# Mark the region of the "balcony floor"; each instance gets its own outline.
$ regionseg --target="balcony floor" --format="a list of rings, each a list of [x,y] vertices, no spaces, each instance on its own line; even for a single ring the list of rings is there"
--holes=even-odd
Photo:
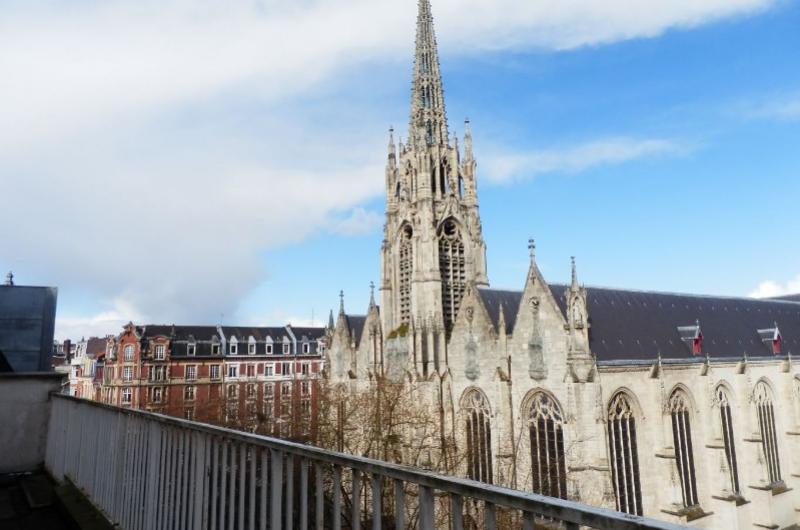
[[[52,482],[46,474],[39,472],[24,474],[0,475],[0,527],[7,530],[37,529],[48,530],[52,529],[56,530],[73,528],[71,521],[62,511],[58,503]]]

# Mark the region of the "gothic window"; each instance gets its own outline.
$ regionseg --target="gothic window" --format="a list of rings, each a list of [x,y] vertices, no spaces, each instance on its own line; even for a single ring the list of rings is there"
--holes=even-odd
[[[426,142],[429,146],[433,144],[433,127],[431,122],[427,120],[426,125]]]
[[[724,386],[720,385],[715,391],[715,395],[719,408],[723,442],[727,464],[728,464],[731,493],[736,494],[740,493],[737,458],[736,457],[731,408],[729,395]]]
[[[768,478],[771,485],[782,481],[780,467],[773,406],[771,390],[764,381],[759,381],[756,385],[754,391],[754,399],[764,455],[767,467]]]
[[[401,232],[401,239],[399,251],[399,297],[400,305],[399,309],[401,322],[406,323],[410,322],[411,299],[411,283],[413,268],[413,250],[412,241],[413,231],[410,225],[405,225]]]
[[[493,479],[492,461],[490,411],[485,397],[480,391],[472,389],[464,398],[463,409],[465,413],[466,421],[467,456],[467,466],[468,478],[488,483],[492,483]]]
[[[442,304],[445,322],[448,330],[451,328],[457,314],[466,286],[466,267],[463,242],[460,237],[457,225],[451,218],[443,223],[439,241],[439,262],[442,285]]]
[[[613,485],[615,490],[618,511],[639,515],[643,515],[641,495],[637,443],[636,422],[629,397],[620,391],[611,401],[608,413],[608,436]]]
[[[699,502],[698,500],[690,420],[690,403],[688,397],[681,389],[673,391],[669,401],[669,408],[671,419],[676,462],[681,485],[683,502],[685,507],[696,506]]]
[[[532,469],[532,487],[534,492],[554,497],[566,499],[566,470],[563,428],[563,417],[559,406],[552,398],[542,391],[534,395],[531,405],[529,419],[529,427]]]

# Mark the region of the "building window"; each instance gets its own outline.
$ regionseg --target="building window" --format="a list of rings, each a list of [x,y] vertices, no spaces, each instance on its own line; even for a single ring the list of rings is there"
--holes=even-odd
[[[612,481],[615,492],[618,511],[639,515],[643,514],[642,506],[637,443],[636,422],[630,400],[626,394],[620,392],[612,399],[608,413],[608,437],[612,475]]]
[[[309,374],[309,364],[307,363],[303,363],[301,366],[301,372],[303,376],[308,376]]]
[[[289,382],[283,382],[281,386],[281,395],[283,398],[290,397],[292,389],[291,388],[291,383]]]
[[[308,342],[304,342],[302,348],[303,354],[309,354],[310,352],[310,345]]]
[[[676,463],[681,484],[683,503],[686,508],[699,504],[697,491],[690,418],[690,403],[687,395],[682,390],[675,390],[670,397],[669,406],[671,417]]]
[[[282,366],[282,375],[287,376],[291,375],[292,371],[292,364],[290,363],[283,363]]]
[[[264,386],[264,399],[267,400],[271,400],[274,398],[275,388],[273,383],[266,383]]]
[[[753,396],[756,409],[763,451],[767,469],[767,473],[770,484],[774,484],[782,482],[780,463],[776,433],[776,429],[771,391],[764,381],[759,381],[755,387]]]
[[[318,353],[323,354],[325,351],[325,344],[323,341],[319,341],[318,344]]]
[[[211,351],[212,355],[219,355],[220,351],[220,345],[216,343],[213,343],[211,347]]]
[[[134,345],[130,344],[126,344],[128,345],[125,345],[123,350],[124,354],[124,361],[128,362],[134,360]]]
[[[255,377],[255,365],[253,364],[248,364],[246,367],[246,373],[248,377]]]
[[[189,385],[188,385],[184,387],[184,400],[188,401],[192,401],[195,399],[196,391],[195,386]]]
[[[159,344],[155,346],[154,354],[155,360],[163,360],[165,359],[166,347],[164,344]]]
[[[133,377],[133,368],[128,366],[127,366],[123,368],[123,381],[131,381]]]
[[[256,353],[256,344],[254,343],[249,343],[248,346],[248,354],[251,355],[255,355]]]
[[[229,349],[230,355],[237,355],[238,353],[238,345],[236,342],[232,342],[230,345]]]
[[[238,385],[233,384],[227,386],[227,392],[226,394],[229,399],[234,399],[238,397]]]
[[[491,434],[490,413],[487,401],[483,394],[476,390],[470,390],[464,398],[463,409],[465,414],[466,428],[467,470],[469,478],[488,483],[492,483],[493,479]]]
[[[443,223],[439,243],[439,266],[442,284],[442,307],[444,312],[445,324],[449,330],[454,323],[466,286],[466,266],[463,243],[460,238],[458,228],[454,220],[448,219]]]
[[[740,488],[738,474],[738,467],[735,449],[734,435],[731,410],[730,401],[728,393],[724,386],[721,385],[716,388],[715,397],[719,408],[723,443],[728,467],[728,471],[730,482],[731,494],[740,495]]]
[[[310,393],[310,382],[304,380],[301,384],[301,391],[302,395],[309,395]]]
[[[255,398],[256,396],[256,385],[254,384],[247,384],[246,389],[246,397],[249,398]]]
[[[311,401],[308,399],[304,399],[302,400],[301,401],[301,413],[304,417],[305,418],[309,418],[311,414]]]
[[[122,403],[131,403],[132,399],[132,389],[128,387],[126,387],[122,389]]]
[[[159,387],[153,387],[151,390],[151,401],[154,403],[161,403],[162,399],[163,392],[163,388]]]
[[[238,377],[238,365],[234,364],[229,364],[228,367],[227,373],[227,377],[234,378]]]
[[[184,411],[184,417],[186,420],[193,421],[194,419],[194,408],[186,408]]]
[[[188,380],[195,380],[197,377],[197,367],[194,365],[187,365],[185,368],[185,379]]]
[[[564,444],[563,416],[559,406],[549,395],[539,392],[533,396],[529,416],[529,431],[531,452],[533,491],[548,496],[566,499],[567,495],[566,482],[566,468]]]
[[[268,355],[273,353],[273,344],[269,343],[267,343],[266,346],[266,352]]]
[[[283,354],[285,355],[290,353],[290,345],[288,342],[284,342],[283,345]]]
[[[188,343],[187,346],[187,355],[190,356],[194,356],[196,353],[196,344],[194,343]]]
[[[166,375],[166,366],[150,366],[150,381],[162,381],[166,379],[165,375]]]
[[[215,380],[221,379],[220,378],[220,365],[211,365],[210,368],[210,379]]]
[[[268,377],[272,377],[274,374],[274,366],[271,364],[266,364],[265,367],[265,376]]]
[[[410,301],[411,287],[411,281],[413,269],[413,244],[412,240],[413,232],[411,225],[405,224],[402,230],[399,248],[399,303],[400,305],[399,310],[401,323],[410,323],[410,313],[411,305]]]

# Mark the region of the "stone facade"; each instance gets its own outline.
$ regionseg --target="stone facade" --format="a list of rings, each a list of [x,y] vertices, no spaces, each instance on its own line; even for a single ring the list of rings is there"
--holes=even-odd
[[[468,123],[465,132],[463,155],[448,131],[429,1],[419,1],[409,140],[396,146],[391,135],[386,174],[387,198],[385,231],[381,249],[381,307],[371,297],[366,315],[350,315],[341,304],[329,351],[328,383],[347,393],[367,390],[383,380],[409,386],[419,397],[419,405],[437,418],[441,440],[450,440],[462,455],[457,471],[472,478],[706,528],[785,528],[797,524],[800,497],[800,372],[790,353],[800,347],[800,299],[756,300],[642,292],[583,287],[572,261],[572,281],[567,285],[548,284],[537,267],[532,240],[529,244],[530,266],[521,291],[489,290],[476,189],[476,169]]]

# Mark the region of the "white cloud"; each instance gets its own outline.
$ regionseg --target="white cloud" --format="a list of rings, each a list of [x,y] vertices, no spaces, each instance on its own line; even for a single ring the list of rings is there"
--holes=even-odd
[[[376,223],[375,214],[358,208],[382,189],[384,138],[373,134],[387,118],[370,116],[366,103],[352,102],[346,119],[317,120],[301,98],[346,81],[348,68],[401,59],[409,72],[415,13],[415,3],[390,0],[198,0],[143,0],[138,2],[85,0],[78,2],[0,2],[0,189],[7,199],[0,211],[0,226],[4,227],[0,259],[17,269],[35,271],[60,286],[87,293],[111,314],[61,317],[60,330],[137,317],[162,321],[207,320],[222,313],[233,314],[240,299],[266,276],[258,260],[264,249],[299,240],[326,227],[344,211],[352,215],[333,224],[339,233],[357,233]],[[558,2],[507,0],[434,0],[434,10],[444,55],[467,54],[486,49],[543,47],[561,49],[656,35],[671,28],[691,26],[769,8],[776,0],[565,0]],[[582,150],[505,160],[505,170],[579,170],[587,164],[610,162],[667,149],[656,140],[637,145],[586,145]],[[115,313],[121,300],[127,314]]]
[[[785,283],[782,283],[771,280],[761,282],[757,287],[748,294],[748,296],[756,298],[768,298],[792,294],[796,294],[800,293],[800,273],[794,278],[789,280]]]
[[[333,233],[343,235],[362,235],[371,233],[381,226],[383,219],[383,215],[373,211],[368,211],[361,207],[353,208],[348,217],[339,219],[332,219],[327,229]]]
[[[783,121],[789,121],[800,120],[800,93],[792,93],[773,96],[773,97],[755,104],[752,103],[739,107],[747,117],[761,119],[769,119]]]
[[[489,180],[496,182],[506,182],[514,179],[530,177],[545,173],[576,173],[595,166],[621,163],[644,157],[684,152],[686,148],[671,140],[659,139],[638,139],[617,137],[596,140],[574,146],[542,150],[535,150],[519,153],[489,153],[483,166],[483,172]]]

